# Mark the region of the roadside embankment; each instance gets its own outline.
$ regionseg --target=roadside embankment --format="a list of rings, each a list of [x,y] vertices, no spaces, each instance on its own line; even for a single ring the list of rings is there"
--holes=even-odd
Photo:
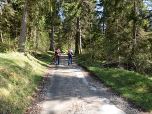
[[[31,54],[33,55],[23,53],[13,52],[11,53],[0,53],[0,113],[11,113],[20,114],[25,112],[28,107],[30,107],[30,99],[33,93],[41,80],[43,74],[46,68],[51,62],[53,58],[53,55],[47,53],[43,54],[41,53]]]

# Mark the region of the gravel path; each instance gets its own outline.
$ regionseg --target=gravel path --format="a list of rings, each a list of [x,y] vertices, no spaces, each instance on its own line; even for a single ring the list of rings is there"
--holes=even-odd
[[[151,113],[142,112],[138,107],[138,109],[134,106],[129,103],[123,98],[114,91],[112,90],[104,84],[97,80],[92,77],[91,74],[79,66],[74,62],[73,63],[73,64],[68,65],[68,57],[65,55],[63,55],[60,60],[60,65],[55,65],[55,63],[54,63],[48,67],[52,69],[49,72],[50,83],[47,87],[47,91],[43,92],[45,95],[44,99],[39,103],[37,103],[36,107],[32,110],[28,113],[35,114],[33,113],[38,114],[38,113],[43,114],[149,114]],[[32,111],[38,107],[39,111]],[[46,88],[43,89],[46,90]]]

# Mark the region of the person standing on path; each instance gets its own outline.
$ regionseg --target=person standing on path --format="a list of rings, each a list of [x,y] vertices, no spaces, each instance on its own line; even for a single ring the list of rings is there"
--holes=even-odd
[[[71,65],[72,63],[72,58],[73,52],[71,48],[70,49],[68,52],[68,56],[69,60],[68,61],[68,66],[70,63],[70,59],[71,61]]]
[[[55,51],[56,63],[56,65],[59,65],[59,59],[61,55],[60,53],[60,49],[58,48],[59,49]]]

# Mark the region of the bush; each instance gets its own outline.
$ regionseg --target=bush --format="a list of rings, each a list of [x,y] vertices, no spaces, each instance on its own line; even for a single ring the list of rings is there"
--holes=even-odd
[[[148,60],[149,56],[145,54],[138,54],[140,55],[136,55],[136,57],[135,57],[133,62],[136,67],[136,71],[142,74],[146,74],[147,72],[146,73],[147,69],[151,68],[152,65],[151,64]]]

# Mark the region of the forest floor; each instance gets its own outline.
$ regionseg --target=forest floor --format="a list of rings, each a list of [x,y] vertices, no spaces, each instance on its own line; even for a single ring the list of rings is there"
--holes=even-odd
[[[68,57],[64,54],[60,59],[60,64],[56,65],[54,60],[51,64],[50,64],[46,70],[44,75],[38,87],[37,86],[37,91],[33,95],[33,99],[31,99],[31,105],[32,105],[28,110],[27,108],[26,114],[39,114],[37,113],[46,114],[99,114],[151,114],[142,110],[137,106],[123,97],[116,91],[101,81],[97,76],[92,73],[91,73],[83,67],[80,67],[77,63],[76,65],[75,60],[71,66],[71,63],[68,67]]]

